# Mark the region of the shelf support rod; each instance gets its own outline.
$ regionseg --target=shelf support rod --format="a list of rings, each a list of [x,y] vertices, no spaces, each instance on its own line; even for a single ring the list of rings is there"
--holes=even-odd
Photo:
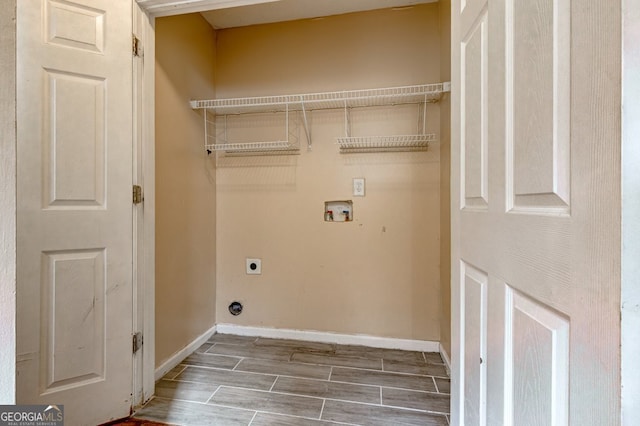
[[[425,94],[423,106],[422,128],[422,135],[425,135],[426,133],[427,112],[427,95]]]
[[[287,102],[285,105],[285,130],[285,140],[289,145],[289,105]]]
[[[351,134],[350,117],[350,113],[349,109],[347,105],[347,101],[345,99],[344,103],[345,119],[345,136],[350,138]]]
[[[224,115],[224,143],[228,143],[227,126],[227,115]]]
[[[307,115],[305,105],[301,95],[300,99],[301,107],[303,118],[303,123],[306,136],[308,145],[308,151],[311,151],[312,147],[312,143],[310,131],[308,124]]]
[[[208,141],[208,131],[207,114],[207,110],[205,107],[203,116],[204,120],[204,146],[207,151],[210,151],[207,149]]]

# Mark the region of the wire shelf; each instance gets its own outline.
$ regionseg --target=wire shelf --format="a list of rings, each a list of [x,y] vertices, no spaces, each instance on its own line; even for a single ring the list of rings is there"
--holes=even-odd
[[[311,110],[316,109],[327,109],[347,107],[350,108],[359,107],[393,105],[422,103],[427,102],[437,102],[445,90],[442,83],[432,84],[386,88],[320,93],[302,95],[306,107]]]
[[[207,144],[205,147],[208,151],[244,152],[253,152],[276,151],[289,151],[297,149],[294,145],[287,141],[262,141],[260,142],[228,143]]]
[[[298,120],[302,121],[309,149],[311,149],[311,135],[307,115],[309,111],[325,109],[345,109],[345,134],[351,135],[349,112],[351,108],[416,104],[420,106],[420,111],[418,135],[355,137],[338,138],[341,152],[353,152],[365,150],[391,151],[406,150],[426,150],[429,142],[435,141],[435,135],[425,133],[427,104],[439,101],[443,93],[450,91],[450,83],[429,84],[383,88],[287,95],[202,100],[194,100],[190,102],[192,109],[204,110],[205,140],[205,147],[208,153],[220,151],[230,152],[265,153],[299,150],[296,132]],[[226,136],[227,116],[239,114],[260,114],[263,113],[285,113],[284,135],[286,140],[229,143]],[[220,126],[220,130],[216,132],[216,116],[224,119]]]
[[[369,136],[347,137],[340,137],[336,139],[341,152],[385,151],[404,151],[409,150],[414,151],[423,150],[427,150],[430,142],[435,142],[436,138],[435,134],[425,134],[421,135],[405,135],[383,136]]]
[[[448,91],[448,83],[431,84],[372,89],[287,95],[205,100],[194,100],[190,102],[192,109],[205,109],[218,114],[235,114],[265,112],[282,112],[288,109],[292,111],[342,108],[347,107],[355,107],[393,105],[410,103],[437,102],[444,92]]]

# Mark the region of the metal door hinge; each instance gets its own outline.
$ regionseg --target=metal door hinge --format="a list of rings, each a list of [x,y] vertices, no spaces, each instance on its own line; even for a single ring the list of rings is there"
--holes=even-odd
[[[143,55],[142,43],[141,42],[136,36],[132,34],[132,48],[133,56],[138,57],[142,57]]]
[[[133,185],[133,204],[138,204],[142,203],[143,199],[142,190],[141,186],[137,185]]]
[[[137,353],[141,348],[143,344],[143,336],[141,332],[136,332],[138,333],[133,334],[132,338],[133,346],[133,354]]]

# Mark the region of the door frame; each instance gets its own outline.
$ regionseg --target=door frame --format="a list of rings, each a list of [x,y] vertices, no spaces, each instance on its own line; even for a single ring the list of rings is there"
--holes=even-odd
[[[640,207],[640,174],[637,170],[640,162],[640,47],[637,42],[640,32],[640,0],[622,0],[622,118],[622,228],[621,315],[621,399],[621,416],[623,426],[635,424],[640,416],[640,368],[637,363],[637,355],[640,350],[640,342],[637,337],[640,326],[640,283],[638,279],[640,272]]]
[[[138,57],[133,57],[133,129],[134,161],[133,168],[134,184],[143,187],[143,203],[134,209],[134,271],[133,296],[135,310],[133,329],[143,335],[143,349],[134,358],[133,385],[133,407],[140,407],[154,395],[155,391],[155,18],[144,12],[138,3],[133,0],[133,34],[140,42],[142,49]]]
[[[15,404],[16,390],[16,281],[16,154],[17,143],[16,124],[16,54],[16,0],[10,0],[5,3],[0,18],[0,73],[3,77],[0,83],[0,150],[0,219],[0,339],[3,343],[3,349],[0,353],[0,404]]]

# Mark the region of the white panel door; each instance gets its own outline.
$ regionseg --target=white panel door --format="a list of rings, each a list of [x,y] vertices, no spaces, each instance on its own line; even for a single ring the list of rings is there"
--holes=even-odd
[[[132,173],[132,59],[131,46],[132,2],[127,0],[30,0],[17,2],[17,86],[18,182],[17,271],[18,286],[17,341],[17,403],[64,404],[66,423],[94,425],[130,414],[132,383]]]
[[[456,0],[452,1],[452,425],[515,425],[520,426],[618,424],[620,401],[620,128],[620,2],[591,2],[584,0]]]

